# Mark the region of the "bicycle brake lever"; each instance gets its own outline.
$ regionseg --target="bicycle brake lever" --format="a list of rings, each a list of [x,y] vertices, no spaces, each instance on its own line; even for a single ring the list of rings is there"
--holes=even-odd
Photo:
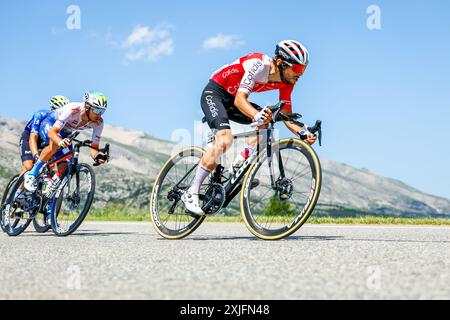
[[[322,131],[321,126],[322,122],[321,120],[317,120],[314,126],[308,129],[311,133],[315,134],[317,133],[318,138],[319,142],[319,146],[322,146]]]
[[[101,152],[104,153],[104,154],[109,156],[110,145],[109,143],[104,146],[106,147],[102,149]]]
[[[109,156],[110,144],[106,144],[105,147],[105,148],[99,150],[99,152],[104,153],[105,157],[102,157],[102,160],[106,161],[104,162],[109,162]],[[93,160],[96,162],[92,165],[95,167],[99,166],[101,165],[98,160]]]
[[[105,155],[106,156],[105,161],[108,162],[109,162],[110,154],[109,155],[110,151],[110,144],[108,144],[110,143],[106,144],[104,149],[102,151]]]
[[[319,146],[322,146],[322,131],[321,127],[318,131],[318,134]]]

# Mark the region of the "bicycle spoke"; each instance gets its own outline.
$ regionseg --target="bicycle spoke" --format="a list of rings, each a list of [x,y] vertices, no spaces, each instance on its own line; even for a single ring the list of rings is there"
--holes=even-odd
[[[298,228],[300,224],[293,225],[293,222],[305,220],[297,220],[298,216],[305,208],[311,204],[309,200],[311,182],[309,182],[313,177],[313,173],[309,159],[307,155],[309,151],[302,148],[294,148],[285,143],[284,146],[280,146],[280,151],[274,151],[272,161],[272,169],[268,166],[263,164],[264,162],[268,163],[267,157],[263,159],[262,163],[253,167],[252,179],[258,179],[259,183],[255,188],[246,188],[247,196],[243,199],[247,203],[244,209],[245,216],[249,226],[256,235],[269,235],[275,238],[278,236],[283,237],[283,234],[289,234],[289,229]],[[282,176],[280,172],[280,160],[282,161],[285,174]],[[274,187],[271,181],[276,181],[276,186]],[[272,176],[275,180],[270,180]]]
[[[309,167],[305,167],[302,171],[295,175],[291,180],[294,181],[300,178],[301,178],[307,174],[309,172],[307,172],[302,175],[302,174],[305,170],[310,169]]]
[[[91,205],[94,190],[92,188],[91,183],[94,178],[90,168],[86,165],[82,165],[80,169],[73,170],[70,176],[68,176],[62,187],[62,192],[59,198],[55,198],[54,209],[54,215],[57,225],[57,230],[55,232],[60,235],[66,235],[75,231],[84,219]]]
[[[172,213],[169,213],[170,208],[174,206],[174,202],[168,199],[170,194],[176,197],[181,197],[183,190],[190,186],[195,178],[195,169],[199,162],[198,152],[188,153],[185,150],[184,157],[180,158],[173,158],[172,161],[167,163],[167,168],[165,176],[160,176],[161,182],[157,182],[160,186],[158,193],[154,195],[157,199],[156,210],[159,223],[156,227],[160,230],[162,235],[168,234],[175,235],[181,230],[185,230],[191,226],[195,225],[199,219],[186,214],[184,205],[182,201],[178,200],[174,208]],[[155,216],[153,212],[152,217],[155,222]],[[202,184],[201,188],[204,188],[205,184]],[[175,188],[178,184],[179,188]]]

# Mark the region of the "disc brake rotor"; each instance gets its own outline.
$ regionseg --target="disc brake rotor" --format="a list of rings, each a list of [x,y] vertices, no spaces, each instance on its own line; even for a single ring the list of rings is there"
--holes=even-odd
[[[288,201],[292,196],[294,190],[293,181],[287,178],[281,178],[281,177],[277,180],[276,185],[276,189],[277,191],[276,196],[279,201],[282,202]]]

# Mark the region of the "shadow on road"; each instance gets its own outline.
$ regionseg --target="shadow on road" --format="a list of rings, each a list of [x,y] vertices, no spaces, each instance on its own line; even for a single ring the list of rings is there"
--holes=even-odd
[[[293,236],[277,241],[335,241],[366,242],[383,242],[406,243],[450,243],[450,241],[428,240],[421,240],[389,239],[372,239],[354,238],[350,238],[343,236]],[[252,236],[220,236],[216,237],[212,236],[204,236],[202,237],[194,237],[186,238],[179,241],[221,241],[225,240],[234,241],[238,240],[257,241],[266,241]],[[161,238],[157,239],[163,241],[167,239]]]
[[[103,237],[107,236],[122,235],[137,235],[140,233],[136,232],[100,232],[96,230],[85,230],[78,232],[68,236],[69,237],[80,237],[99,236]],[[28,237],[55,237],[55,236],[50,230],[49,232],[45,234],[41,234],[34,232],[23,233]]]
[[[184,239],[181,241],[204,241],[227,240],[238,240],[259,241],[266,241],[252,236],[222,236],[216,237],[210,236],[208,237],[193,237]],[[338,240],[345,237],[341,236],[292,236],[287,238],[280,240],[279,241],[308,241],[321,241]],[[158,240],[166,240],[163,238],[158,238]]]
[[[345,238],[347,239],[343,239],[343,241],[352,241],[371,242],[386,242],[405,243],[450,243],[450,241],[444,241],[446,240],[441,241],[437,240],[411,240],[391,239],[370,239],[350,238]]]

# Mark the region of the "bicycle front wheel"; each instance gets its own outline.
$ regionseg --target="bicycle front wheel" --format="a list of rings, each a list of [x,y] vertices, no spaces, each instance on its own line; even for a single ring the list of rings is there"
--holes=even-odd
[[[248,229],[256,236],[265,240],[278,240],[286,237],[297,231],[308,219],[312,213],[319,197],[322,180],[321,166],[316,153],[309,145],[299,139],[283,139],[273,144],[272,149],[273,154],[271,166],[269,163],[266,150],[261,151],[257,158],[250,167],[248,172],[244,178],[240,201],[243,219]]]
[[[89,211],[94,198],[95,188],[95,174],[92,168],[88,164],[81,163],[76,166],[69,177],[69,167],[61,177],[61,183],[54,198],[55,203],[53,206],[51,214],[51,227],[56,236],[67,236],[76,231],[83,221]]]
[[[204,152],[201,148],[192,147],[183,150],[168,160],[164,165],[155,181],[151,195],[150,202],[150,210],[152,221],[156,231],[163,237],[171,240],[184,238],[197,229],[204,220],[204,216],[200,217],[186,213],[184,205],[181,199],[182,194],[190,187],[195,176],[197,166]]]

